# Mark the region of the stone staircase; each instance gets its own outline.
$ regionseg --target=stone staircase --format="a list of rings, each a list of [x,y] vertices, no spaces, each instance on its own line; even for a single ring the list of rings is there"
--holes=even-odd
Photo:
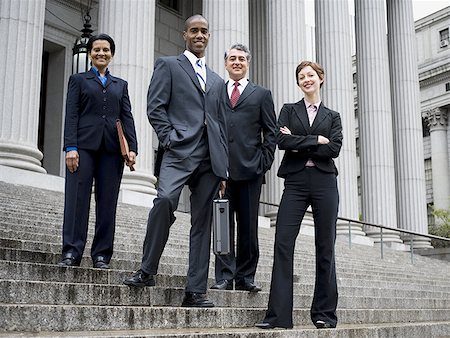
[[[316,330],[309,319],[314,279],[314,243],[312,237],[301,235],[297,242],[295,262],[294,330],[260,330],[253,327],[254,323],[262,319],[267,305],[272,263],[274,229],[260,229],[260,260],[256,280],[264,289],[256,295],[241,291],[208,291],[208,297],[216,304],[216,308],[200,309],[179,307],[183,297],[188,255],[189,214],[178,213],[156,277],[156,288],[132,289],[122,284],[123,277],[139,267],[148,209],[124,204],[118,206],[115,252],[109,271],[93,269],[89,255],[90,239],[80,267],[63,268],[56,265],[60,258],[63,194],[34,188],[0,182],[0,337],[248,337],[450,337],[450,263],[415,255],[412,266],[409,253],[385,250],[383,261],[377,248],[354,245],[349,249],[346,243],[337,242],[337,272],[339,289],[338,328],[330,330]],[[213,283],[213,255],[211,256],[209,285]]]

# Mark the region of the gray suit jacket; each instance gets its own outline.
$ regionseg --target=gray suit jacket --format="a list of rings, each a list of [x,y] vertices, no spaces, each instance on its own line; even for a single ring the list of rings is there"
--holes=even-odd
[[[157,135],[161,146],[160,150],[171,151],[173,155],[181,160],[189,157],[196,148],[203,135],[205,126],[207,131],[209,150],[213,172],[216,176],[226,179],[228,166],[228,153],[225,118],[225,84],[222,78],[206,66],[206,93],[201,89],[199,81],[190,62],[185,55],[162,57],[156,61],[152,78],[148,91],[147,104],[147,113],[149,120]]]
[[[228,139],[230,170],[230,178],[234,180],[245,180],[254,179],[263,174],[270,168],[274,159],[274,153],[276,146],[276,118],[274,110],[274,105],[271,92],[267,89],[250,82],[249,81],[233,109],[231,103],[227,95],[227,108]]]

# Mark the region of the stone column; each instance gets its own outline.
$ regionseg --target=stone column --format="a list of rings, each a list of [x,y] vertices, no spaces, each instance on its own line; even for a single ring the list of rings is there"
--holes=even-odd
[[[146,97],[154,62],[155,10],[155,0],[131,0],[127,1],[115,0],[100,0],[99,7],[99,32],[103,32],[112,36],[116,44],[116,53],[110,67],[112,74],[128,81],[128,87],[136,129],[138,141],[138,151],[136,171],[131,173],[125,166],[121,189],[122,200],[126,201],[131,199],[134,203],[148,205],[156,195],[155,185],[156,179],[153,173],[154,157],[152,143],[152,136],[153,130],[148,121],[146,111]]]
[[[225,1],[203,0],[203,15],[209,22],[209,28],[211,36],[206,53],[207,65],[226,80],[228,76],[224,66],[224,53],[233,43],[242,43],[249,47],[249,5],[247,0],[229,0]]]
[[[397,228],[397,218],[393,137],[391,104],[390,99],[389,65],[386,34],[386,18],[383,0],[356,0],[355,5],[357,54],[357,67],[359,123],[361,150],[362,215],[364,221]],[[383,231],[383,242],[395,243],[402,243],[398,233]],[[366,233],[377,241],[381,238],[379,229],[371,227],[367,229]]]
[[[397,209],[398,213],[397,218],[399,228],[421,233],[428,234],[428,229],[423,146],[422,125],[420,110],[420,95],[416,49],[417,51],[412,5],[412,0],[403,1],[387,0],[388,41],[391,89],[391,103],[393,115],[394,145],[394,153],[396,168]],[[430,240],[426,238],[413,236],[413,248],[431,248]],[[411,236],[402,235],[403,240],[410,239]]]
[[[306,55],[305,36],[305,26],[303,18],[305,14],[305,5],[304,0],[286,0],[282,1],[270,0],[266,0],[266,3],[268,47],[266,51],[267,56],[268,88],[272,90],[276,114],[278,115],[283,104],[296,102],[301,99],[302,94],[296,83],[295,74],[295,70],[300,61],[304,59]],[[266,194],[264,197],[270,202],[279,205],[284,185],[284,181],[277,177],[277,172],[283,156],[283,152],[277,149],[275,153],[275,159],[271,169],[266,176],[267,180]],[[266,210],[266,213],[273,219],[276,215],[277,209]]]
[[[325,81],[321,91],[324,104],[331,109],[338,111],[341,116],[344,137],[341,152],[336,162],[339,172],[338,181],[340,196],[339,216],[358,220],[359,213],[358,208],[357,163],[355,136],[355,129],[354,106],[352,68],[352,54],[351,47],[352,39],[348,1],[319,1],[315,0],[316,44],[317,61],[324,66],[325,74]],[[360,237],[365,235],[360,224],[344,222],[339,221],[337,227],[337,235],[349,235],[349,225],[351,229],[352,239],[355,235],[354,241],[363,241],[369,244],[374,244],[369,240]]]
[[[262,86],[268,88],[268,84],[267,75],[268,71],[267,52],[271,45],[268,40],[266,7],[265,0],[249,0],[249,15],[250,33],[251,39],[249,43],[252,54],[251,74],[250,78],[257,84]]]
[[[30,1],[26,0],[0,0],[0,93],[1,97],[0,108],[0,165],[8,166],[42,173],[46,173],[45,169],[41,167],[42,154],[37,147],[40,94],[45,8],[45,0]]]
[[[448,210],[450,202],[449,197],[450,197],[449,166],[449,150],[447,146],[448,111],[439,107],[425,111],[424,115],[427,119],[428,125],[430,129],[431,149],[432,171],[433,200],[434,208]]]

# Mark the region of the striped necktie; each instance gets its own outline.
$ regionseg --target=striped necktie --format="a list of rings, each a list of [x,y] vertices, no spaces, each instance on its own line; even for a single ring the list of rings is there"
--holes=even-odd
[[[234,87],[232,91],[230,99],[232,108],[235,106],[240,96],[240,93],[238,87],[240,84],[240,83],[236,81],[234,84]]]
[[[196,74],[199,80],[200,84],[201,87],[204,92],[206,91],[206,76],[205,71],[202,64],[201,59],[198,59],[196,63]]]

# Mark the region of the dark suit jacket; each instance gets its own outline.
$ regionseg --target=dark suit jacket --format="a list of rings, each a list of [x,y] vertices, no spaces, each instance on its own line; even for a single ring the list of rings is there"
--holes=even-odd
[[[156,61],[152,78],[148,91],[147,106],[147,115],[156,133],[162,148],[169,149],[181,160],[187,158],[195,150],[203,135],[206,124],[210,156],[213,171],[216,176],[226,179],[228,166],[228,153],[225,118],[225,84],[222,78],[206,67],[206,92],[203,92],[198,79],[190,62],[185,54],[177,56],[161,57]],[[159,168],[155,168],[156,173]]]
[[[343,137],[340,114],[327,108],[322,103],[320,106],[312,126],[310,127],[304,99],[294,104],[286,104],[282,107],[278,121],[277,139],[277,143],[280,150],[286,150],[277,175],[284,178],[289,174],[303,170],[310,157],[321,171],[339,174],[332,158],[338,157],[342,144]],[[317,144],[318,135],[326,136],[330,141],[330,144],[322,145]],[[284,135],[278,129],[283,126],[288,127],[291,131],[292,135]]]
[[[122,79],[109,75],[104,88],[101,82],[93,71],[70,75],[66,106],[66,111],[64,135],[64,150],[68,147],[75,147],[88,150],[99,150],[103,139],[105,147],[108,152],[120,152],[120,146],[116,126],[116,119],[121,119],[123,124],[129,145],[130,150],[137,153],[137,142],[133,117],[131,111],[131,106],[128,94],[127,82]]]
[[[230,168],[229,170],[230,178],[234,180],[246,180],[253,179],[265,173],[271,166],[274,159],[274,153],[276,146],[276,120],[272,95],[270,91],[249,81],[233,109],[227,94],[227,113],[228,135],[229,158]]]

